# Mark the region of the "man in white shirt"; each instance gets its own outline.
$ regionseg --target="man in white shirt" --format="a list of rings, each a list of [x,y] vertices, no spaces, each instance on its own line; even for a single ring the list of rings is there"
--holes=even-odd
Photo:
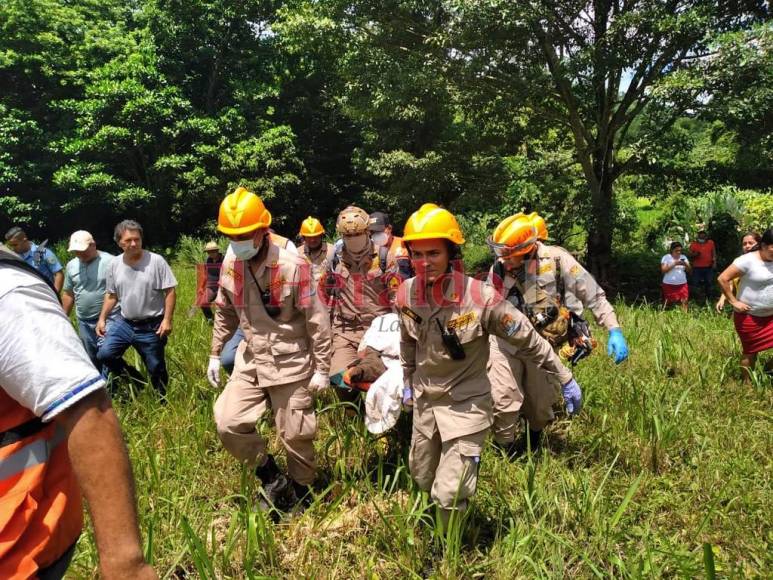
[[[0,560],[0,577],[61,578],[68,566],[82,527],[81,494],[86,498],[94,529],[103,577],[154,579],[157,575],[144,561],[138,528],[131,468],[118,421],[104,390],[105,382],[89,359],[49,284],[33,270],[0,244],[0,486],[3,490]],[[16,509],[18,498],[25,499],[24,509]]]

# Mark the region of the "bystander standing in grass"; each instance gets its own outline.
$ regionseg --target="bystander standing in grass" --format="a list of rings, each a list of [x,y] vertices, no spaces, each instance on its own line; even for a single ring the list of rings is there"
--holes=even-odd
[[[746,254],[751,251],[756,250],[761,238],[759,233],[753,231],[745,233],[742,239],[742,254]],[[724,294],[722,294],[717,302],[715,307],[718,313],[722,312],[726,304],[726,299]],[[738,292],[739,278],[732,279],[733,294],[737,296]]]
[[[709,239],[707,232],[702,228],[697,234],[697,239],[690,244],[688,254],[692,262],[692,277],[694,288],[700,288],[705,299],[710,298],[716,266],[716,246],[713,240]]]
[[[208,322],[214,323],[214,316],[211,307],[217,296],[219,285],[220,272],[223,261],[223,257],[216,242],[211,241],[206,244],[205,251],[207,255],[207,259],[203,265],[203,271],[200,275],[199,282],[200,285],[197,292],[198,300],[202,313]]]
[[[661,262],[661,272],[663,276],[661,284],[664,304],[667,307],[672,304],[679,304],[682,310],[686,312],[688,308],[689,290],[687,279],[687,274],[692,270],[688,259],[682,255],[683,245],[679,242],[672,242],[670,246],[670,252],[662,257]]]
[[[172,330],[172,323],[176,300],[177,281],[171,269],[162,256],[143,249],[143,230],[139,223],[132,220],[124,220],[115,227],[114,238],[124,252],[111,261],[106,273],[106,294],[96,328],[96,335],[105,339],[97,351],[97,360],[106,365],[112,374],[120,374],[125,367],[121,360],[125,351],[131,346],[137,350],[146,366],[152,383],[162,397],[166,396],[166,387],[169,380],[165,357],[165,347]],[[120,314],[108,328],[107,319],[116,306],[120,304]]]
[[[745,372],[745,379],[748,379],[759,353],[773,348],[773,229],[769,228],[762,235],[757,249],[740,256],[719,276],[718,281],[727,300],[732,305],[734,312],[734,324],[742,345],[741,365]],[[739,279],[737,296],[733,294],[732,280]]]

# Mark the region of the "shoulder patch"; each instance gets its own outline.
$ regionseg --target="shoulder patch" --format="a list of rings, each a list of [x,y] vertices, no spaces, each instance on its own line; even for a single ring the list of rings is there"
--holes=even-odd
[[[507,336],[511,337],[520,329],[521,323],[515,320],[513,316],[509,314],[505,314],[501,316],[500,322]]]

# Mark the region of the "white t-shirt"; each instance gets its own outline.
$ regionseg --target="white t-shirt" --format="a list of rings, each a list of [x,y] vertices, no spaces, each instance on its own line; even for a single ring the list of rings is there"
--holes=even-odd
[[[737,299],[751,307],[750,314],[762,317],[773,315],[773,262],[765,262],[759,256],[758,252],[754,251],[743,255],[735,259],[733,264],[741,271]]]
[[[105,382],[91,362],[81,342],[48,285],[37,277],[12,266],[0,265],[0,387],[12,398],[44,421],[48,421],[86,396],[105,386]]]
[[[687,283],[687,279],[684,265],[678,265],[664,274],[662,282],[666,284],[675,285],[679,285]],[[674,264],[675,260],[670,253],[663,256],[661,260],[661,265],[669,265]],[[686,264],[689,264],[689,260],[684,256],[682,256]]]

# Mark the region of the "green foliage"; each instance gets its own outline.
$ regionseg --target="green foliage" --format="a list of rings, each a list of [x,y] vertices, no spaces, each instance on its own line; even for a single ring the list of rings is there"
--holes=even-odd
[[[768,113],[771,100],[771,36],[766,5],[689,0],[676,9],[648,0],[597,5],[578,0],[559,5],[541,0],[517,3],[488,0],[478,2],[258,0],[193,0],[189,2],[94,0],[8,0],[0,5],[0,209],[0,230],[19,221],[36,237],[62,237],[83,226],[104,240],[115,222],[126,216],[141,220],[160,244],[173,245],[180,234],[208,234],[221,197],[238,183],[253,187],[268,199],[278,227],[288,234],[309,213],[327,221],[349,202],[390,212],[397,226],[424,201],[435,201],[460,214],[476,212],[501,218],[509,213],[538,210],[547,217],[553,238],[577,250],[591,248],[590,261],[607,256],[611,245],[630,243],[630,232],[637,229],[633,199],[644,196],[656,204],[675,195],[695,196],[727,186],[761,191],[770,184],[772,161]]]
[[[738,199],[743,206],[743,210],[740,216],[739,223],[742,231],[756,231],[761,233],[767,229],[773,227],[773,191],[763,191],[741,190],[734,192]]]
[[[767,191],[742,190],[729,186],[725,186],[697,197],[689,197],[682,195],[675,195],[659,206],[659,217],[649,224],[643,233],[643,238],[649,248],[664,251],[671,240],[679,240],[686,243],[694,239],[700,227],[706,227],[709,236],[717,245],[719,267],[727,266],[740,252],[740,241],[743,233],[750,230],[763,231],[770,226],[773,213],[773,195]]]

